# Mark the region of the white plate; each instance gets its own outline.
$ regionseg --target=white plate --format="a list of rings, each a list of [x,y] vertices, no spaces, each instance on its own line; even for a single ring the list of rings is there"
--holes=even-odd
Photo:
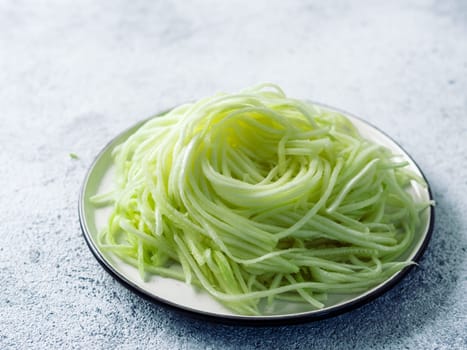
[[[125,286],[146,298],[175,308],[180,311],[185,311],[192,315],[220,322],[242,324],[264,325],[294,323],[325,318],[353,309],[377,297],[395,285],[409,270],[411,266],[407,267],[373,288],[364,293],[352,294],[330,295],[324,308],[317,310],[304,303],[276,302],[274,314],[261,316],[246,316],[236,314],[224,307],[205,292],[185,283],[171,279],[157,276],[153,276],[146,282],[142,281],[136,268],[121,261],[110,253],[99,250],[96,238],[99,231],[106,224],[111,208],[97,208],[90,203],[90,197],[98,193],[104,193],[112,188],[113,170],[111,154],[114,147],[125,140],[141,126],[142,121],[116,137],[99,153],[90,168],[85,179],[79,201],[79,217],[84,236],[89,247],[94,255],[104,268],[115,278]],[[420,169],[407,153],[393,140],[375,127],[360,119],[340,110],[317,103],[312,103],[324,109],[338,112],[347,116],[359,130],[362,136],[388,148],[409,162],[409,167],[420,176],[424,177]],[[422,222],[411,246],[402,257],[402,259],[416,261],[420,258],[426,247],[431,236],[434,220],[434,210],[431,206],[422,213]],[[432,200],[431,192],[429,186],[425,188],[414,184],[412,189],[413,195],[422,200]]]

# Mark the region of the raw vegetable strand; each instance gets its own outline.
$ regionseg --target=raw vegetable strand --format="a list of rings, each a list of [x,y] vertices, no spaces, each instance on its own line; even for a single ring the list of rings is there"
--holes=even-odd
[[[112,204],[112,212],[107,226],[98,237],[100,246],[136,267],[143,279],[152,274],[183,280],[201,287],[226,306],[241,314],[260,314],[271,310],[274,300],[291,300],[310,304],[311,308],[323,308],[328,293],[347,293],[364,291],[383,281],[410,263],[396,261],[410,245],[420,221],[419,214],[431,203],[419,203],[406,191],[410,186],[423,185],[423,180],[406,169],[407,163],[399,160],[387,149],[363,139],[349,120],[341,114],[325,110],[306,102],[288,98],[277,85],[262,84],[235,94],[220,94],[178,107],[163,115],[149,120],[125,141],[114,149],[116,187],[109,193],[96,195],[92,199],[96,205]],[[261,307],[263,299],[267,302],[266,310]]]

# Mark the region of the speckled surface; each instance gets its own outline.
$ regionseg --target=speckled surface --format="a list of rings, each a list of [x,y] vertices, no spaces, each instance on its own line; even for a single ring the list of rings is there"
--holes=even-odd
[[[233,2],[203,1],[32,1],[2,0],[0,4],[0,221],[0,348],[193,349],[465,349],[467,345],[467,215],[467,1],[241,1]],[[279,83],[290,95],[317,100],[359,114],[392,136],[414,157],[430,181],[437,204],[437,218],[433,238],[419,267],[411,271],[405,280],[381,298],[357,310],[332,319],[303,325],[272,328],[235,327],[213,324],[187,318],[141,299],[115,282],[93,258],[82,236],[78,222],[77,203],[81,182],[95,155],[112,137],[135,122],[165,108],[221,90],[234,91],[263,80]],[[69,157],[70,151],[80,155],[78,161]]]

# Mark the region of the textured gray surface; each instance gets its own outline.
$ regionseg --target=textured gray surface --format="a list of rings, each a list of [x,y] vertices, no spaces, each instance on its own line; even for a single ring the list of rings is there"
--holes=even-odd
[[[241,1],[234,3],[211,1],[172,2],[152,1],[34,1],[0,0],[0,207],[2,215],[0,226],[0,348],[116,348],[249,349],[258,348],[331,349],[459,349],[467,347],[467,272],[466,263],[467,233],[467,1],[351,1]],[[152,113],[181,102],[221,91],[234,91],[263,80],[279,83],[291,96],[311,98],[363,116],[393,137],[416,159],[430,181],[437,204],[437,219],[433,239],[419,267],[413,270],[402,283],[382,297],[357,310],[335,318],[303,325],[274,328],[229,327],[188,319],[138,298],[114,281],[93,258],[82,237],[77,216],[77,201],[81,182],[95,154],[118,132]],[[80,160],[69,159],[70,151],[79,154]]]

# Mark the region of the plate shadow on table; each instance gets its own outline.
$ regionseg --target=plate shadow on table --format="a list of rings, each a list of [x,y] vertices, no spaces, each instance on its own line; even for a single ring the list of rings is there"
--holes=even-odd
[[[450,296],[460,283],[460,268],[465,260],[467,243],[460,227],[459,215],[461,215],[436,184],[432,183],[432,190],[436,201],[435,216],[435,225],[431,241],[424,255],[419,262],[400,283],[377,299],[360,308],[330,319],[291,326],[269,327],[248,327],[223,325],[185,317],[174,312],[170,319],[179,329],[192,334],[198,332],[206,345],[228,344],[233,348],[309,348],[315,346],[342,344],[341,348],[374,347],[392,344],[403,344],[404,338],[408,338],[427,324],[434,322],[440,314],[448,312],[451,305]]]

